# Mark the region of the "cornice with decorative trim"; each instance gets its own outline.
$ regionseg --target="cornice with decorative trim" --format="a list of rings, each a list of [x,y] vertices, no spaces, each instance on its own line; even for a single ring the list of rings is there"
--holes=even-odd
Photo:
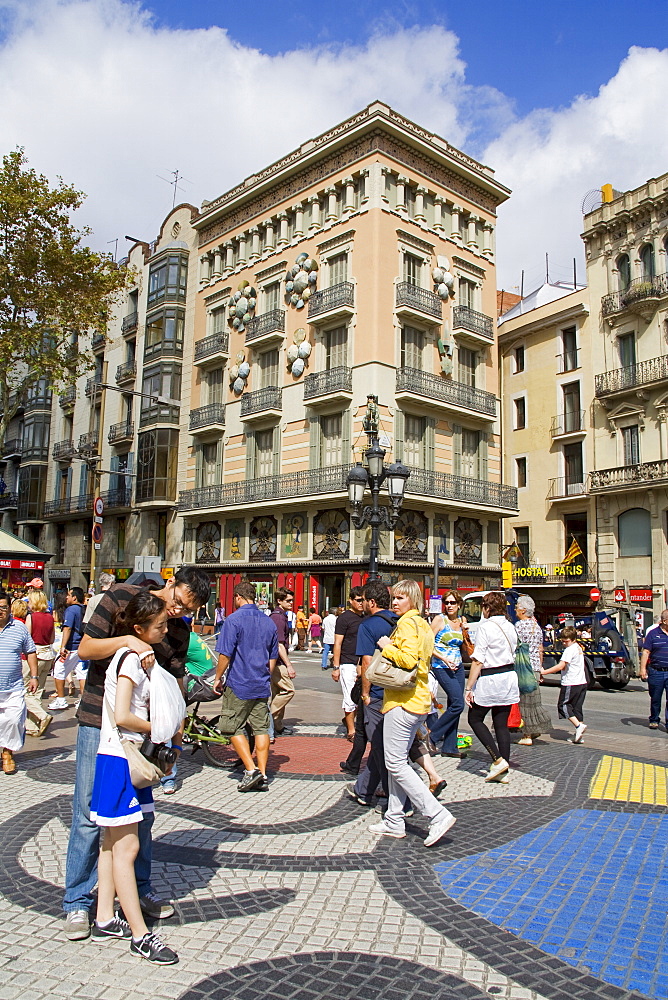
[[[412,245],[426,253],[431,255],[434,253],[435,245],[427,242],[412,234],[404,230],[396,229],[397,237],[401,240]]]
[[[476,275],[483,278],[485,277],[486,273],[485,269],[465,259],[455,255],[452,258],[453,263],[462,269],[467,270]]]
[[[356,230],[349,230],[341,234],[322,243],[317,245],[318,252],[322,253],[334,248],[344,243],[347,243],[353,239],[356,233]]]

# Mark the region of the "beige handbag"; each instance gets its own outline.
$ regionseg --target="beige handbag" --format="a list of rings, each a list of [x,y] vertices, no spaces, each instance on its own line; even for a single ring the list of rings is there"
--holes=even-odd
[[[104,704],[110,723],[117,734],[128,763],[132,785],[139,789],[158,785],[164,774],[158,767],[141,753],[140,744],[121,735],[120,731],[116,725],[105,698]]]
[[[383,656],[382,650],[378,650],[373,656],[371,662],[366,670],[366,678],[372,684],[391,690],[409,690],[415,688],[417,680],[417,666],[409,670],[400,667]],[[418,636],[420,640],[420,631],[416,622],[414,622]],[[421,658],[418,652],[418,665]],[[397,629],[390,636],[391,640]]]

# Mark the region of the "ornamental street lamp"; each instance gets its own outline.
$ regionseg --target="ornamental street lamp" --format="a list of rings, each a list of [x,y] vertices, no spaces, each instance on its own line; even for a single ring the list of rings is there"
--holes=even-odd
[[[366,467],[360,463],[356,464],[350,472],[346,481],[353,524],[358,528],[369,525],[371,529],[371,539],[369,555],[369,580],[378,579],[379,531],[382,526],[390,531],[394,528],[402,506],[406,483],[411,471],[399,461],[385,467],[384,458],[386,453],[378,441],[376,424],[373,420],[367,430],[370,445],[365,452]],[[386,479],[391,507],[379,503],[380,487]],[[368,486],[371,492],[371,504],[363,506],[364,495]]]

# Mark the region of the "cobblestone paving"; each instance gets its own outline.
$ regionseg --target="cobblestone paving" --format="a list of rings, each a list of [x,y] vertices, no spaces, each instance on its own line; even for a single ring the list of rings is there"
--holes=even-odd
[[[312,739],[312,759],[322,759],[328,772],[317,776],[290,770],[305,753],[279,750],[288,760],[273,777],[269,793],[239,795],[235,775],[186,756],[180,767],[182,783],[176,796],[167,798],[157,792],[154,856],[155,889],[176,899],[177,912],[160,933],[180,954],[180,965],[157,969],[132,957],[124,943],[67,942],[62,936],[61,900],[74,765],[72,752],[24,755],[16,777],[0,777],[0,908],[0,1000],[76,997],[110,1000],[250,1000],[268,997],[313,1000],[318,997],[400,1000],[411,997],[532,1000],[667,998],[659,968],[648,971],[641,992],[633,992],[634,979],[586,955],[581,926],[570,928],[567,906],[543,935],[539,917],[563,873],[562,859],[527,882],[516,871],[518,852],[546,850],[565,823],[571,837],[584,843],[600,816],[612,852],[629,842],[609,835],[616,822],[649,852],[668,811],[644,801],[590,799],[590,787],[604,754],[573,745],[515,749],[509,786],[483,783],[484,757],[476,752],[464,761],[435,758],[437,768],[449,782],[444,797],[459,819],[451,835],[429,851],[422,844],[426,828],[422,819],[409,820],[405,841],[377,840],[366,828],[378,815],[359,807],[346,796],[341,775],[331,772],[333,726],[301,727],[294,748]],[[650,876],[650,866],[615,865],[610,858],[609,875],[615,891]],[[639,890],[624,909],[613,910],[621,945],[625,928],[633,938],[643,894]],[[666,889],[656,870],[653,904]],[[342,760],[348,745],[340,739]]]

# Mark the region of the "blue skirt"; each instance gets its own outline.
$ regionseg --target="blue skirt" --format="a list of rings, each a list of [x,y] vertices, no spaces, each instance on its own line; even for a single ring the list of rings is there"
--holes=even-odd
[[[91,803],[90,817],[97,825],[103,827],[128,825],[141,821],[144,813],[154,812],[152,787],[137,789],[131,783],[129,766],[126,758],[97,753],[94,782]]]

